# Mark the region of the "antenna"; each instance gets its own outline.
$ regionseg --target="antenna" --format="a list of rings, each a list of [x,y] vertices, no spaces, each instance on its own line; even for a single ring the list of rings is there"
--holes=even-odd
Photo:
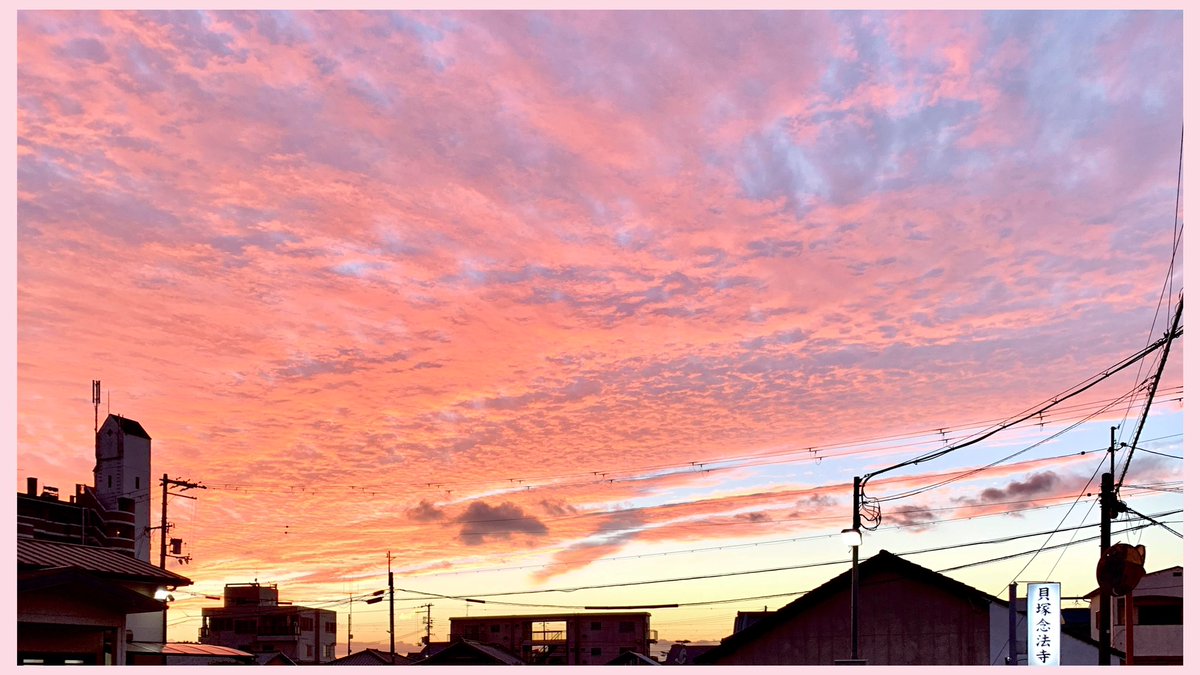
[[[92,400],[94,407],[95,417],[94,428],[94,432],[98,434],[98,410],[101,399],[101,384],[100,380],[92,380]]]

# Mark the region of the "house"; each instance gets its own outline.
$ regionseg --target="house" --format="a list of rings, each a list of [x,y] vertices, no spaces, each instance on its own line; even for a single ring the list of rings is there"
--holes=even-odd
[[[258,655],[279,653],[298,664],[320,664],[334,661],[337,630],[336,611],[310,608],[280,602],[277,585],[253,583],[225,585],[223,607],[203,607],[200,643],[228,646]]]
[[[698,657],[717,646],[708,644],[674,643],[670,648],[663,661],[663,665],[693,665]]]
[[[649,653],[651,644],[657,642],[657,635],[650,627],[650,614],[646,612],[602,613],[593,612],[545,615],[454,617],[450,619],[452,641],[463,638],[484,644],[497,646],[531,664],[555,664],[568,665],[605,664],[626,652]]]
[[[525,661],[510,653],[494,645],[489,645],[465,638],[460,638],[453,641],[447,646],[421,660],[414,662],[414,665],[440,665],[463,666],[486,665],[525,665]]]
[[[161,651],[141,658],[138,649],[130,650],[128,615],[165,611],[164,591],[193,583],[189,579],[149,564],[120,549],[17,537],[17,664],[89,664],[164,663]]]
[[[1125,619],[1127,596],[1111,597],[1111,634],[1113,648],[1131,653],[1132,665],[1183,665],[1183,567],[1175,566],[1144,575],[1132,593],[1134,620],[1132,650],[1128,649],[1128,637]],[[1099,640],[1101,595],[1098,587],[1084,597],[1090,601],[1090,611],[1094,619],[1091,625],[1091,637]]]
[[[859,565],[859,657],[871,665],[980,665],[1003,664],[1008,651],[1009,603],[883,550]],[[696,663],[730,665],[830,665],[850,657],[850,569],[774,612],[722,640],[721,644],[697,658]],[[1062,633],[1062,664],[1096,665],[1099,647]]]
[[[653,665],[658,666],[663,664],[645,655],[635,652],[629,651],[621,654],[604,665]]]
[[[299,665],[290,658],[281,652],[276,651],[274,652],[261,653],[255,655],[255,663],[258,665],[279,666],[277,665],[290,666]]]
[[[255,663],[254,655],[243,651],[221,646],[192,643],[168,643],[162,646],[162,653],[165,657],[165,665],[251,665]]]
[[[390,654],[377,649],[368,648],[331,661],[326,665],[367,665],[371,666],[388,665],[408,665],[413,662],[409,657],[398,654]]]

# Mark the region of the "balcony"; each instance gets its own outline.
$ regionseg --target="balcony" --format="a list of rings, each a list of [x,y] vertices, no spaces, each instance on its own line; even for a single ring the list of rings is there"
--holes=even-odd
[[[532,631],[529,644],[543,644],[566,643],[565,631],[561,630],[544,630],[542,631]]]

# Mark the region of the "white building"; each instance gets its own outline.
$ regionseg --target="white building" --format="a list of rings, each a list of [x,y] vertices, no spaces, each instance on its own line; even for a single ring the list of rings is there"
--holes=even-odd
[[[1133,592],[1134,623],[1132,657],[1132,665],[1183,665],[1183,567],[1176,566],[1147,574],[1142,579]],[[1127,652],[1126,597],[1111,597],[1111,633],[1113,649]],[[1090,602],[1093,640],[1099,638],[1100,593],[1097,589],[1085,596]]]
[[[96,446],[96,464],[94,470],[95,490],[100,501],[107,508],[116,510],[119,499],[126,498],[134,500],[135,530],[134,556],[141,561],[150,562],[150,539],[151,440],[144,428],[137,421],[109,414],[97,433]]]

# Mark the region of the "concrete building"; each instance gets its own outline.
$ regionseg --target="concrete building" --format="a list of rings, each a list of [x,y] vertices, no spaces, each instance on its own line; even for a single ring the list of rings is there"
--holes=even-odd
[[[334,661],[337,635],[337,616],[335,611],[305,607],[279,602],[278,586],[255,583],[225,585],[223,607],[207,607],[202,609],[201,644],[228,646],[258,655],[278,652],[299,664],[320,664]]]
[[[605,664],[624,653],[633,651],[648,656],[651,644],[657,642],[656,632],[650,629],[650,614],[646,612],[625,613],[575,613],[571,614],[460,617],[451,617],[451,641],[465,639],[488,645],[494,645],[520,657],[525,663],[570,665]]]
[[[1176,566],[1144,575],[1133,592],[1134,629],[1133,634],[1132,665],[1183,665],[1183,567]],[[1123,652],[1127,651],[1126,596],[1111,598],[1111,635],[1113,648]],[[1099,639],[1101,595],[1098,588],[1087,595],[1093,620],[1091,627],[1092,639]]]
[[[135,525],[134,556],[140,560],[150,562],[150,539],[151,439],[145,429],[137,421],[110,414],[98,430],[95,445],[96,463],[94,468],[95,494],[102,505],[108,509],[116,509],[123,500],[128,500],[133,506]]]
[[[119,499],[111,508],[103,505],[92,487],[79,484],[75,485],[75,493],[62,502],[57,487],[44,486],[39,494],[37,477],[28,477],[26,492],[17,494],[17,537],[23,538],[100,547],[124,553],[133,557],[135,549],[135,532],[136,524],[133,499],[127,497]]]
[[[859,657],[871,665],[1004,665],[1008,651],[1008,603],[883,550],[859,565]],[[696,663],[728,665],[831,665],[851,657],[850,594],[850,570],[846,571],[796,600],[722,640],[721,644],[697,658]],[[1065,665],[1097,665],[1099,645],[1061,632],[1061,662]],[[1018,625],[1018,652],[1024,643],[1023,622]],[[1024,653],[1018,653],[1018,663],[1024,663]]]

